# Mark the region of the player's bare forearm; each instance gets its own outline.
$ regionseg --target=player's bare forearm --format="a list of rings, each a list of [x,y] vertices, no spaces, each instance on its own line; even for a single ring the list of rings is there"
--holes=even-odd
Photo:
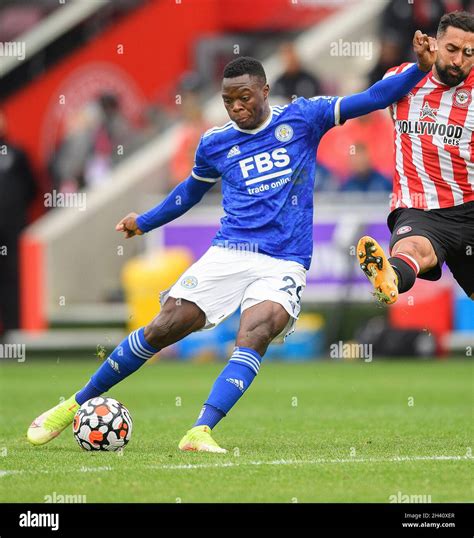
[[[201,181],[189,176],[186,180],[180,183],[160,204],[141,215],[135,213],[131,213],[117,224],[116,230],[124,232],[127,238],[146,233],[178,218],[199,202],[207,191],[213,186],[213,183],[209,183]]]

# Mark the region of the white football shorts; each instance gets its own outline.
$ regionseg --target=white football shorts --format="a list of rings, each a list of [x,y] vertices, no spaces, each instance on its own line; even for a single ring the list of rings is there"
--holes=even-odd
[[[281,342],[295,330],[295,324],[300,312],[300,303],[301,295],[306,285],[306,269],[298,262],[278,259],[261,253],[217,246],[211,246],[207,252],[184,272],[172,287],[160,293],[160,304],[164,304],[169,296],[178,299],[183,299],[193,302],[202,309],[206,316],[206,323],[202,330],[209,330],[214,328],[231,315],[240,307],[242,312],[248,308],[266,300],[281,304],[290,316],[287,326],[274,341]]]

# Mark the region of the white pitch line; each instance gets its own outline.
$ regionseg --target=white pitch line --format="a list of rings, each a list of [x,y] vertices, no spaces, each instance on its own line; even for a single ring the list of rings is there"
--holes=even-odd
[[[4,476],[9,476],[9,475],[26,473],[31,474],[39,474],[70,473],[79,472],[83,473],[94,472],[99,472],[112,471],[113,467],[109,466],[93,467],[88,467],[82,466],[81,468],[75,469],[35,469],[13,470],[0,470],[0,478]]]
[[[286,460],[260,461],[236,462],[220,462],[205,464],[179,464],[175,465],[167,464],[160,465],[156,464],[143,466],[146,468],[156,470],[160,469],[167,470],[185,470],[234,467],[245,466],[284,465],[317,465],[334,464],[357,463],[393,463],[423,461],[474,461],[474,456],[434,455],[436,456],[396,456],[389,458],[345,458],[327,459],[323,458],[310,460]],[[35,469],[13,470],[0,470],[0,478],[6,476],[23,473],[34,474],[46,474],[84,472],[105,472],[114,470],[113,466],[87,467],[83,466],[76,469]]]
[[[114,469],[110,466],[92,467],[86,467],[84,466],[79,469],[76,471],[83,472],[96,472],[111,471]]]
[[[0,477],[16,474],[22,473],[24,471],[18,470],[0,470]]]
[[[244,462],[221,462],[206,464],[184,464],[172,465],[168,464],[160,465],[150,465],[146,467],[150,469],[161,469],[178,470],[218,468],[245,466],[280,465],[316,465],[333,464],[356,463],[390,463],[420,461],[472,461],[474,457],[470,456],[451,456],[441,455],[439,456],[397,456],[389,458],[361,458],[331,459],[297,460],[254,461]]]

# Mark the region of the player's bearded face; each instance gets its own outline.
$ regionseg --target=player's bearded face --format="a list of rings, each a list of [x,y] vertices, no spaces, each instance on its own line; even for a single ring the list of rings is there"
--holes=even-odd
[[[435,63],[436,68],[440,81],[447,85],[451,87],[456,86],[462,82],[466,79],[468,75],[470,70],[464,70],[460,67],[451,65],[448,63],[444,63],[441,59],[437,59]]]
[[[257,127],[265,120],[268,113],[268,85],[256,78],[248,75],[244,75],[237,77],[223,80],[222,95],[225,107],[231,120],[235,122],[241,129],[253,129]]]
[[[436,71],[440,81],[451,87],[458,85],[466,79],[470,72],[473,66],[474,38],[474,34],[470,32],[465,32],[459,28],[448,27],[444,35],[438,38],[438,55],[435,64]]]

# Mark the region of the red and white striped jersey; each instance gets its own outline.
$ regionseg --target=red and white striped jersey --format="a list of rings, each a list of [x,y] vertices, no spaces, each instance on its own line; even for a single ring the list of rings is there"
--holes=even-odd
[[[474,200],[474,101],[473,97],[474,67],[467,78],[458,86],[450,87],[437,80],[431,71],[405,96],[390,107],[395,125],[395,173],[391,205],[391,209],[402,207],[412,207],[422,209],[435,209],[455,206]],[[384,78],[408,69],[413,63],[405,63],[388,71]]]

